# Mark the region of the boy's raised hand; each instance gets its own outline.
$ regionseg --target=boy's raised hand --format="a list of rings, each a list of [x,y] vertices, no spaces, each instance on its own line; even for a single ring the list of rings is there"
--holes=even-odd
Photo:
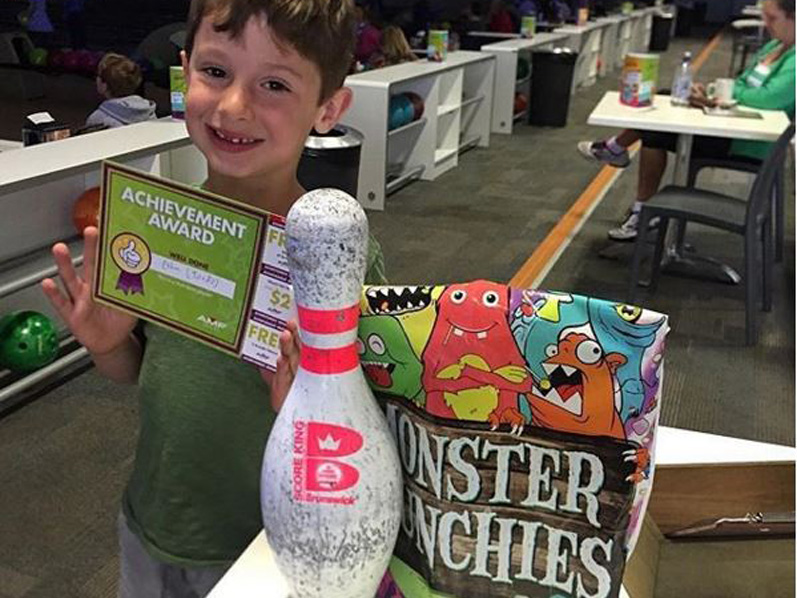
[[[98,233],[96,227],[87,227],[84,232],[84,259],[82,276],[77,273],[73,265],[68,247],[62,243],[54,245],[52,251],[63,286],[63,291],[52,278],[42,280],[41,287],[55,309],[78,341],[94,356],[106,354],[120,346],[129,336],[136,324],[137,319],[120,311],[106,307],[94,302],[91,295],[91,288],[95,264]]]
[[[263,379],[270,385],[272,406],[275,412],[279,411],[287,396],[299,366],[301,344],[296,321],[290,320],[279,337],[280,354],[277,360],[276,369],[274,373],[264,369],[260,369]]]

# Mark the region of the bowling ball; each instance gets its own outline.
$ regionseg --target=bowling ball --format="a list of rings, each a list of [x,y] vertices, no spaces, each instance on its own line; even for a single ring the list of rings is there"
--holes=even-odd
[[[47,63],[49,67],[56,69],[62,69],[64,65],[64,59],[65,57],[64,50],[60,49],[56,49],[49,52]]]
[[[423,116],[424,108],[424,103],[423,98],[419,95],[413,92],[408,92],[405,94],[412,104],[413,106],[413,116],[412,120],[419,120]]]
[[[57,357],[59,348],[57,331],[51,320],[43,314],[33,311],[19,311],[11,313],[0,319],[0,366],[4,367],[17,372],[26,372],[35,370],[44,366],[53,361]]]
[[[522,80],[528,77],[530,73],[530,67],[529,60],[522,57],[518,59],[516,71],[516,80]]]
[[[96,227],[98,224],[98,220],[100,200],[100,187],[94,187],[87,190],[80,195],[73,206],[73,221],[78,233],[82,234],[87,225]]]
[[[527,97],[523,94],[518,92],[515,96],[514,107],[514,114],[519,114],[523,112],[527,109],[528,105],[528,101]]]
[[[79,51],[69,49],[64,51],[63,68],[71,72],[77,72],[80,68],[80,56]]]
[[[77,56],[77,67],[80,72],[91,75],[96,73],[96,65],[93,52],[85,49],[76,50]]]
[[[42,67],[46,66],[48,63],[48,54],[47,50],[43,48],[37,47],[29,52],[28,57],[30,64],[35,66]]]
[[[389,117],[389,130],[398,128],[410,122],[414,112],[414,108],[411,101],[403,93],[390,98],[388,119]]]

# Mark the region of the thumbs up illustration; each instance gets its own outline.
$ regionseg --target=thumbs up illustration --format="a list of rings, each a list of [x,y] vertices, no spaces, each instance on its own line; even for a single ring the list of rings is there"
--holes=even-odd
[[[122,260],[131,268],[136,268],[142,260],[141,256],[135,249],[135,241],[130,240],[127,246],[119,251],[119,254]]]

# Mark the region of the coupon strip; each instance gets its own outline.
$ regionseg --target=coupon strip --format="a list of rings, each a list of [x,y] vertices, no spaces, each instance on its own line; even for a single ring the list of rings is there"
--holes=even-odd
[[[250,309],[248,322],[241,349],[241,358],[271,371],[276,370],[276,361],[279,354],[279,336],[286,326],[288,321],[297,319],[289,273],[285,243],[285,219],[278,216],[270,215],[264,241],[261,266],[258,270],[256,287]]]

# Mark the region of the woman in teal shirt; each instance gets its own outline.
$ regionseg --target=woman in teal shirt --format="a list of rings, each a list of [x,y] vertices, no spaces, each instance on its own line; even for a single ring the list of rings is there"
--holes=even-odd
[[[741,106],[762,109],[786,111],[793,121],[795,113],[795,0],[767,0],[762,6],[762,17],[772,40],[759,51],[752,65],[735,80],[734,97]],[[677,139],[675,134],[625,130],[616,136],[602,141],[583,141],[578,144],[578,150],[585,158],[622,168],[630,163],[627,148],[638,140],[642,139],[637,198],[621,225],[608,231],[609,238],[616,241],[630,241],[636,239],[638,216],[642,204],[657,192],[667,164],[667,151],[675,151]],[[763,161],[772,143],[701,136],[695,136],[692,151],[692,157],[709,158],[722,158],[731,155]],[[714,101],[707,97],[703,85],[695,84],[692,90],[691,103],[696,106],[713,105]]]

